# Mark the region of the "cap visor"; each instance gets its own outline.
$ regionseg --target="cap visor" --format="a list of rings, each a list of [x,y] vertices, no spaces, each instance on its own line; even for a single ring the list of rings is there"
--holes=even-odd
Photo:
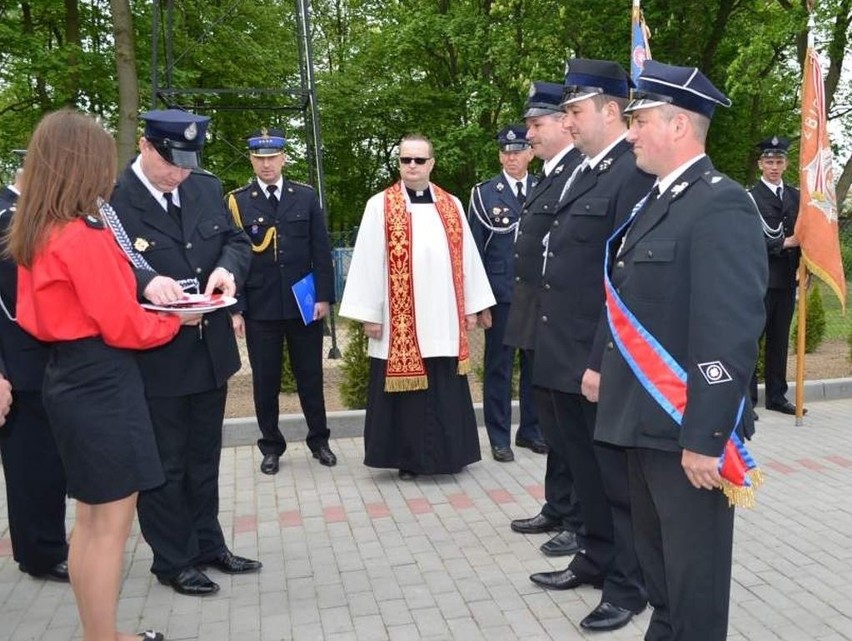
[[[160,146],[156,146],[157,150],[164,159],[171,164],[181,168],[195,169],[200,167],[200,157],[197,151],[177,149],[173,147],[164,148]]]
[[[520,151],[525,150],[529,148],[529,143],[511,143],[509,144],[501,145],[501,151],[507,152]]]
[[[537,107],[530,108],[524,113],[523,118],[527,118],[536,117],[547,115],[558,114],[562,113],[559,109],[555,108],[552,109]]]
[[[560,105],[562,107],[579,102],[586,99],[590,98],[596,95],[604,95],[599,92],[584,92],[582,93],[573,94],[562,101]]]

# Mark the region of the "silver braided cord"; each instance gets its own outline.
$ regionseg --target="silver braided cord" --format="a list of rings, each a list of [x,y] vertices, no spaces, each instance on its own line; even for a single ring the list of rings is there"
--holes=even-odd
[[[127,233],[120,221],[115,211],[108,202],[99,197],[98,202],[98,209],[103,219],[110,228],[119,246],[135,268],[156,273],[156,271],[139,252],[135,250]],[[184,291],[194,290],[200,293],[200,285],[197,278],[176,280]]]

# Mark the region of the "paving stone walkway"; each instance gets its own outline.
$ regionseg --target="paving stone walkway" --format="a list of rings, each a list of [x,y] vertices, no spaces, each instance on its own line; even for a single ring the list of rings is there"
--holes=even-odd
[[[586,586],[571,592],[546,592],[528,581],[530,572],[565,568],[566,560],[544,558],[537,549],[548,535],[522,536],[509,531],[510,519],[536,514],[540,505],[545,457],[516,449],[517,462],[501,465],[488,458],[457,475],[401,482],[393,471],[370,470],[362,465],[363,444],[361,438],[338,438],[332,443],[340,462],[333,470],[319,466],[302,443],[291,444],[276,477],[261,475],[257,450],[249,445],[224,449],[221,470],[221,521],[233,551],[264,561],[259,574],[233,577],[210,571],[223,590],[212,598],[184,597],[157,583],[149,572],[151,553],[135,526],[127,548],[126,576],[118,612],[122,629],[161,629],[171,640],[234,641],[477,641],[605,639],[611,641],[641,641],[649,615],[647,611],[620,631],[584,636],[577,624],[598,602],[600,593]],[[852,641],[852,399],[812,403],[804,427],[794,427],[793,418],[762,410],[753,451],[768,477],[755,509],[738,511],[729,641]],[[0,503],[0,641],[64,641],[81,638],[75,606],[69,586],[35,580],[19,572],[11,557],[3,487]],[[486,434],[480,430],[483,452],[488,452]]]

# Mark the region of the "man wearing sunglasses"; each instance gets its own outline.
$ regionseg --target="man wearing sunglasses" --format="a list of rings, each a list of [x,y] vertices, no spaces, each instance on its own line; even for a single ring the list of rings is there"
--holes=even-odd
[[[407,481],[420,474],[458,473],[463,467],[480,459],[478,433],[467,377],[471,367],[467,332],[477,325],[477,313],[496,304],[459,199],[429,181],[435,162],[431,141],[420,135],[408,135],[401,140],[399,161],[401,180],[368,200],[356,240],[339,314],[361,322],[369,339],[370,375],[364,434],[366,466],[398,469],[400,478]]]

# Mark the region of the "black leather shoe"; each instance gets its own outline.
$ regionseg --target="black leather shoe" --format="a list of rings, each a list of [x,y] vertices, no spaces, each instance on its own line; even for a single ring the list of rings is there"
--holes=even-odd
[[[602,587],[603,582],[599,579],[595,580],[579,577],[571,569],[566,569],[561,571],[543,572],[534,574],[529,577],[532,582],[547,589],[556,590],[566,590],[573,589],[581,585],[590,585],[598,589]]]
[[[238,574],[256,571],[262,567],[262,563],[258,561],[235,555],[229,550],[225,549],[217,558],[198,564],[201,566],[214,568],[228,574]]]
[[[34,572],[22,565],[18,568],[34,577],[51,581],[69,583],[69,575],[67,561],[62,561],[43,572]]]
[[[755,410],[752,410],[752,415],[753,421],[757,422],[759,420],[759,416]]]
[[[790,401],[786,401],[781,404],[767,404],[766,409],[783,413],[789,415],[795,415],[796,409],[794,405]],[[803,409],[803,415],[807,413],[807,409]]]
[[[180,594],[195,596],[203,596],[213,594],[219,591],[220,586],[211,580],[206,574],[194,567],[189,567],[184,569],[177,575],[171,578],[157,577],[160,583],[171,587]]]
[[[491,449],[492,455],[495,461],[502,462],[511,462],[515,460],[514,453],[510,447],[492,447]]]
[[[264,454],[260,469],[261,472],[268,475],[273,475],[278,473],[279,469],[279,455],[273,454]]]
[[[548,541],[540,546],[540,550],[545,556],[554,557],[573,555],[581,551],[581,547],[578,541],[577,536],[574,532],[563,530],[557,534]]]
[[[399,472],[399,478],[406,481],[415,479],[417,475],[416,473],[408,470],[400,469]]]
[[[327,444],[323,444],[315,451],[313,451],[313,457],[319,460],[320,464],[328,467],[332,467],[336,465],[337,461],[336,457]]]
[[[510,526],[513,531],[524,534],[534,534],[561,530],[559,522],[540,513],[532,518],[524,519],[517,519],[512,521]]]
[[[516,438],[515,442],[515,446],[529,449],[538,454],[547,454],[549,451],[549,447],[543,440],[537,439],[530,439]]]
[[[624,627],[633,617],[635,613],[631,610],[623,608],[609,602],[603,601],[595,609],[580,622],[581,627],[587,630],[594,631],[611,631]]]

